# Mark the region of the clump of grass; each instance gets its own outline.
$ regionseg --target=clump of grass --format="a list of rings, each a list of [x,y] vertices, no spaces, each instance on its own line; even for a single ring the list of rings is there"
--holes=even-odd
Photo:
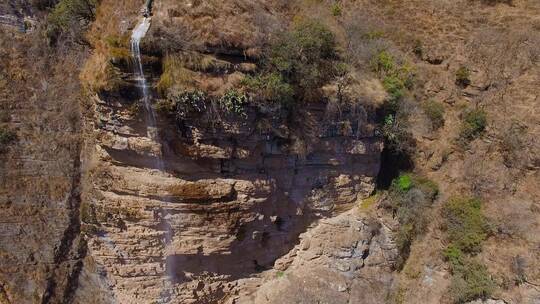
[[[167,55],[163,61],[162,66],[163,72],[157,84],[157,89],[159,93],[163,96],[167,96],[169,94],[175,92],[169,92],[170,90],[180,92],[187,90],[195,90],[195,84],[193,78],[194,72],[190,70],[185,67],[183,58],[177,54],[177,55]]]
[[[333,16],[338,17],[342,15],[342,9],[339,3],[334,3],[331,7],[331,11]]]
[[[384,31],[380,30],[371,30],[362,35],[363,38],[367,40],[375,40],[379,39],[384,38],[385,34]]]
[[[445,121],[444,117],[445,111],[443,106],[441,103],[433,101],[428,101],[423,104],[423,110],[426,115],[430,121],[433,130],[436,130],[444,126]]]
[[[375,193],[367,198],[363,199],[360,204],[360,206],[359,206],[361,210],[366,211],[370,209],[379,199],[380,198],[380,194],[379,193]]]
[[[118,69],[112,65],[110,59],[103,49],[100,49],[95,52],[86,62],[81,72],[80,77],[82,83],[86,90],[94,92],[115,90],[119,88],[122,82]]]
[[[411,189],[413,185],[413,182],[410,174],[401,174],[395,181],[395,188],[402,192],[405,192]]]
[[[128,36],[110,35],[106,37],[105,36],[104,41],[108,49],[109,55],[114,62],[122,60],[127,61],[131,57],[131,53],[128,48],[129,40]]]

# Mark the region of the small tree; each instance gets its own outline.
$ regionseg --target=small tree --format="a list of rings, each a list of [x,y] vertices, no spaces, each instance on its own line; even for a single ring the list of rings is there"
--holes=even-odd
[[[305,20],[295,24],[291,30],[281,34],[273,43],[267,56],[266,64],[268,70],[278,72],[283,76],[284,81],[292,85],[295,90],[296,97],[305,99],[309,99],[317,95],[319,89],[336,75],[336,66],[333,61],[337,59],[336,43],[334,35],[327,27],[318,21],[310,20]]]
[[[82,33],[90,22],[95,19],[95,10],[98,4],[97,0],[61,0],[56,5],[47,18],[47,36],[51,43],[55,43],[61,34],[66,33],[70,33],[76,41],[84,40]]]

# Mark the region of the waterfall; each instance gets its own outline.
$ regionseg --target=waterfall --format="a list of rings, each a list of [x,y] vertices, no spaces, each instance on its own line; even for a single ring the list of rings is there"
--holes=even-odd
[[[131,50],[134,61],[134,74],[136,78],[137,84],[143,99],[144,105],[147,131],[147,135],[150,139],[159,144],[160,141],[157,129],[157,125],[156,114],[152,106],[152,96],[144,72],[141,55],[140,46],[140,42],[145,36],[150,26],[151,18],[145,16],[137,25],[134,29],[131,36]],[[165,244],[166,247],[171,244],[173,231],[168,223],[167,215],[166,211],[161,215],[166,227]],[[160,171],[164,171],[165,168],[161,152],[156,156],[156,168]],[[162,290],[162,302],[168,302],[167,298],[170,293],[170,290]],[[167,274],[173,282],[175,275],[173,271],[167,271]]]
[[[140,42],[142,38],[144,38],[150,26],[151,18],[145,16],[137,25],[134,29],[131,36],[131,50],[134,61],[134,74],[136,78],[137,85],[142,95],[145,111],[148,137],[158,143],[159,143],[159,138],[157,130],[157,124],[156,115],[152,105],[152,97],[146,79],[144,72],[140,49]],[[159,154],[156,161],[157,169],[164,170],[164,164],[160,154]]]

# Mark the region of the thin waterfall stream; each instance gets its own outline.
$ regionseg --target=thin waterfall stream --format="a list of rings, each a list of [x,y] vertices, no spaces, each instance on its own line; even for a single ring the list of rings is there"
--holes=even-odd
[[[152,97],[144,72],[140,47],[140,41],[144,38],[150,27],[151,21],[151,17],[144,17],[133,30],[131,38],[131,50],[134,61],[134,74],[138,83],[137,85],[142,95],[145,111],[145,115],[148,137],[159,144],[159,138],[157,128],[156,114],[152,106]],[[156,165],[158,170],[163,171],[164,169],[164,165],[160,152],[156,158]]]
[[[158,132],[156,114],[152,104],[152,95],[144,73],[140,45],[141,40],[144,38],[150,27],[151,23],[151,18],[145,15],[133,30],[131,37],[131,50],[134,61],[134,74],[136,78],[138,87],[142,96],[145,112],[145,116],[147,131],[147,136],[161,147],[160,139]],[[167,253],[167,247],[171,245],[173,232],[168,222],[168,214],[161,209],[160,216],[162,222],[166,228],[165,240],[165,250]],[[161,150],[156,156],[156,161],[155,165],[158,170],[163,172],[165,169],[164,163]],[[170,271],[170,267],[167,267],[166,273],[173,281],[175,276],[173,271]],[[163,302],[169,302],[166,300],[170,290],[163,290]]]

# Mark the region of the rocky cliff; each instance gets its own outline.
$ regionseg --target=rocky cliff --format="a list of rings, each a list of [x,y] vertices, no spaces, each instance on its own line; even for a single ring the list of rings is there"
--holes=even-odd
[[[266,272],[272,272],[277,260],[291,252],[299,242],[299,236],[320,220],[348,210],[373,191],[380,164],[381,140],[375,137],[368,121],[346,134],[336,131],[336,124],[360,119],[355,113],[345,114],[340,122],[331,118],[325,103],[314,103],[300,114],[309,124],[289,122],[284,111],[274,110],[268,113],[247,105],[241,114],[224,111],[206,99],[197,108],[188,107],[181,114],[159,111],[157,130],[149,130],[129,63],[119,60],[113,63],[121,83],[117,88],[105,89],[91,98],[85,127],[88,138],[85,163],[88,169],[80,214],[89,247],[82,274],[91,284],[82,286],[76,293],[81,302],[89,293],[100,294],[100,302],[141,303],[161,302],[187,303],[234,302],[239,293],[246,294]],[[203,15],[212,12],[206,6],[156,2],[148,42],[142,41],[143,63],[152,86],[159,88],[158,80],[163,77],[165,57],[177,52],[183,56],[208,60],[216,64],[204,69],[195,65],[183,67],[193,75],[193,82],[222,91],[243,75],[256,59],[258,37],[265,32],[248,12],[261,10],[261,19],[282,17],[281,7],[258,3],[248,4],[243,15],[236,5],[221,4],[214,8],[224,20],[218,33],[211,32],[215,25]],[[344,229],[356,225],[349,241],[350,259],[363,258],[374,235],[359,218],[357,224],[342,224]],[[167,49],[171,41],[159,37],[181,38],[172,31],[189,25],[190,45],[172,44],[181,50]],[[301,154],[294,150],[293,135],[308,131],[315,135],[302,146],[308,153]],[[121,21],[131,24],[123,28],[117,23],[115,35],[128,36],[138,17]],[[234,37],[235,25],[228,25],[226,20],[239,20],[254,32],[243,30]],[[295,259],[279,262],[283,270]],[[161,93],[154,90],[153,94],[157,100]]]
[[[146,107],[129,37],[142,16],[143,1],[86,0],[16,1],[0,4],[0,278],[0,303],[507,303],[539,303],[538,209],[538,116],[536,112],[540,8],[535,1],[336,1],[172,1],[153,1],[150,28],[140,45],[141,61],[152,107]],[[483,205],[477,216],[458,225],[476,249],[455,253],[448,205],[458,196],[473,197]],[[472,121],[483,129],[465,130],[471,112],[484,114]]]

